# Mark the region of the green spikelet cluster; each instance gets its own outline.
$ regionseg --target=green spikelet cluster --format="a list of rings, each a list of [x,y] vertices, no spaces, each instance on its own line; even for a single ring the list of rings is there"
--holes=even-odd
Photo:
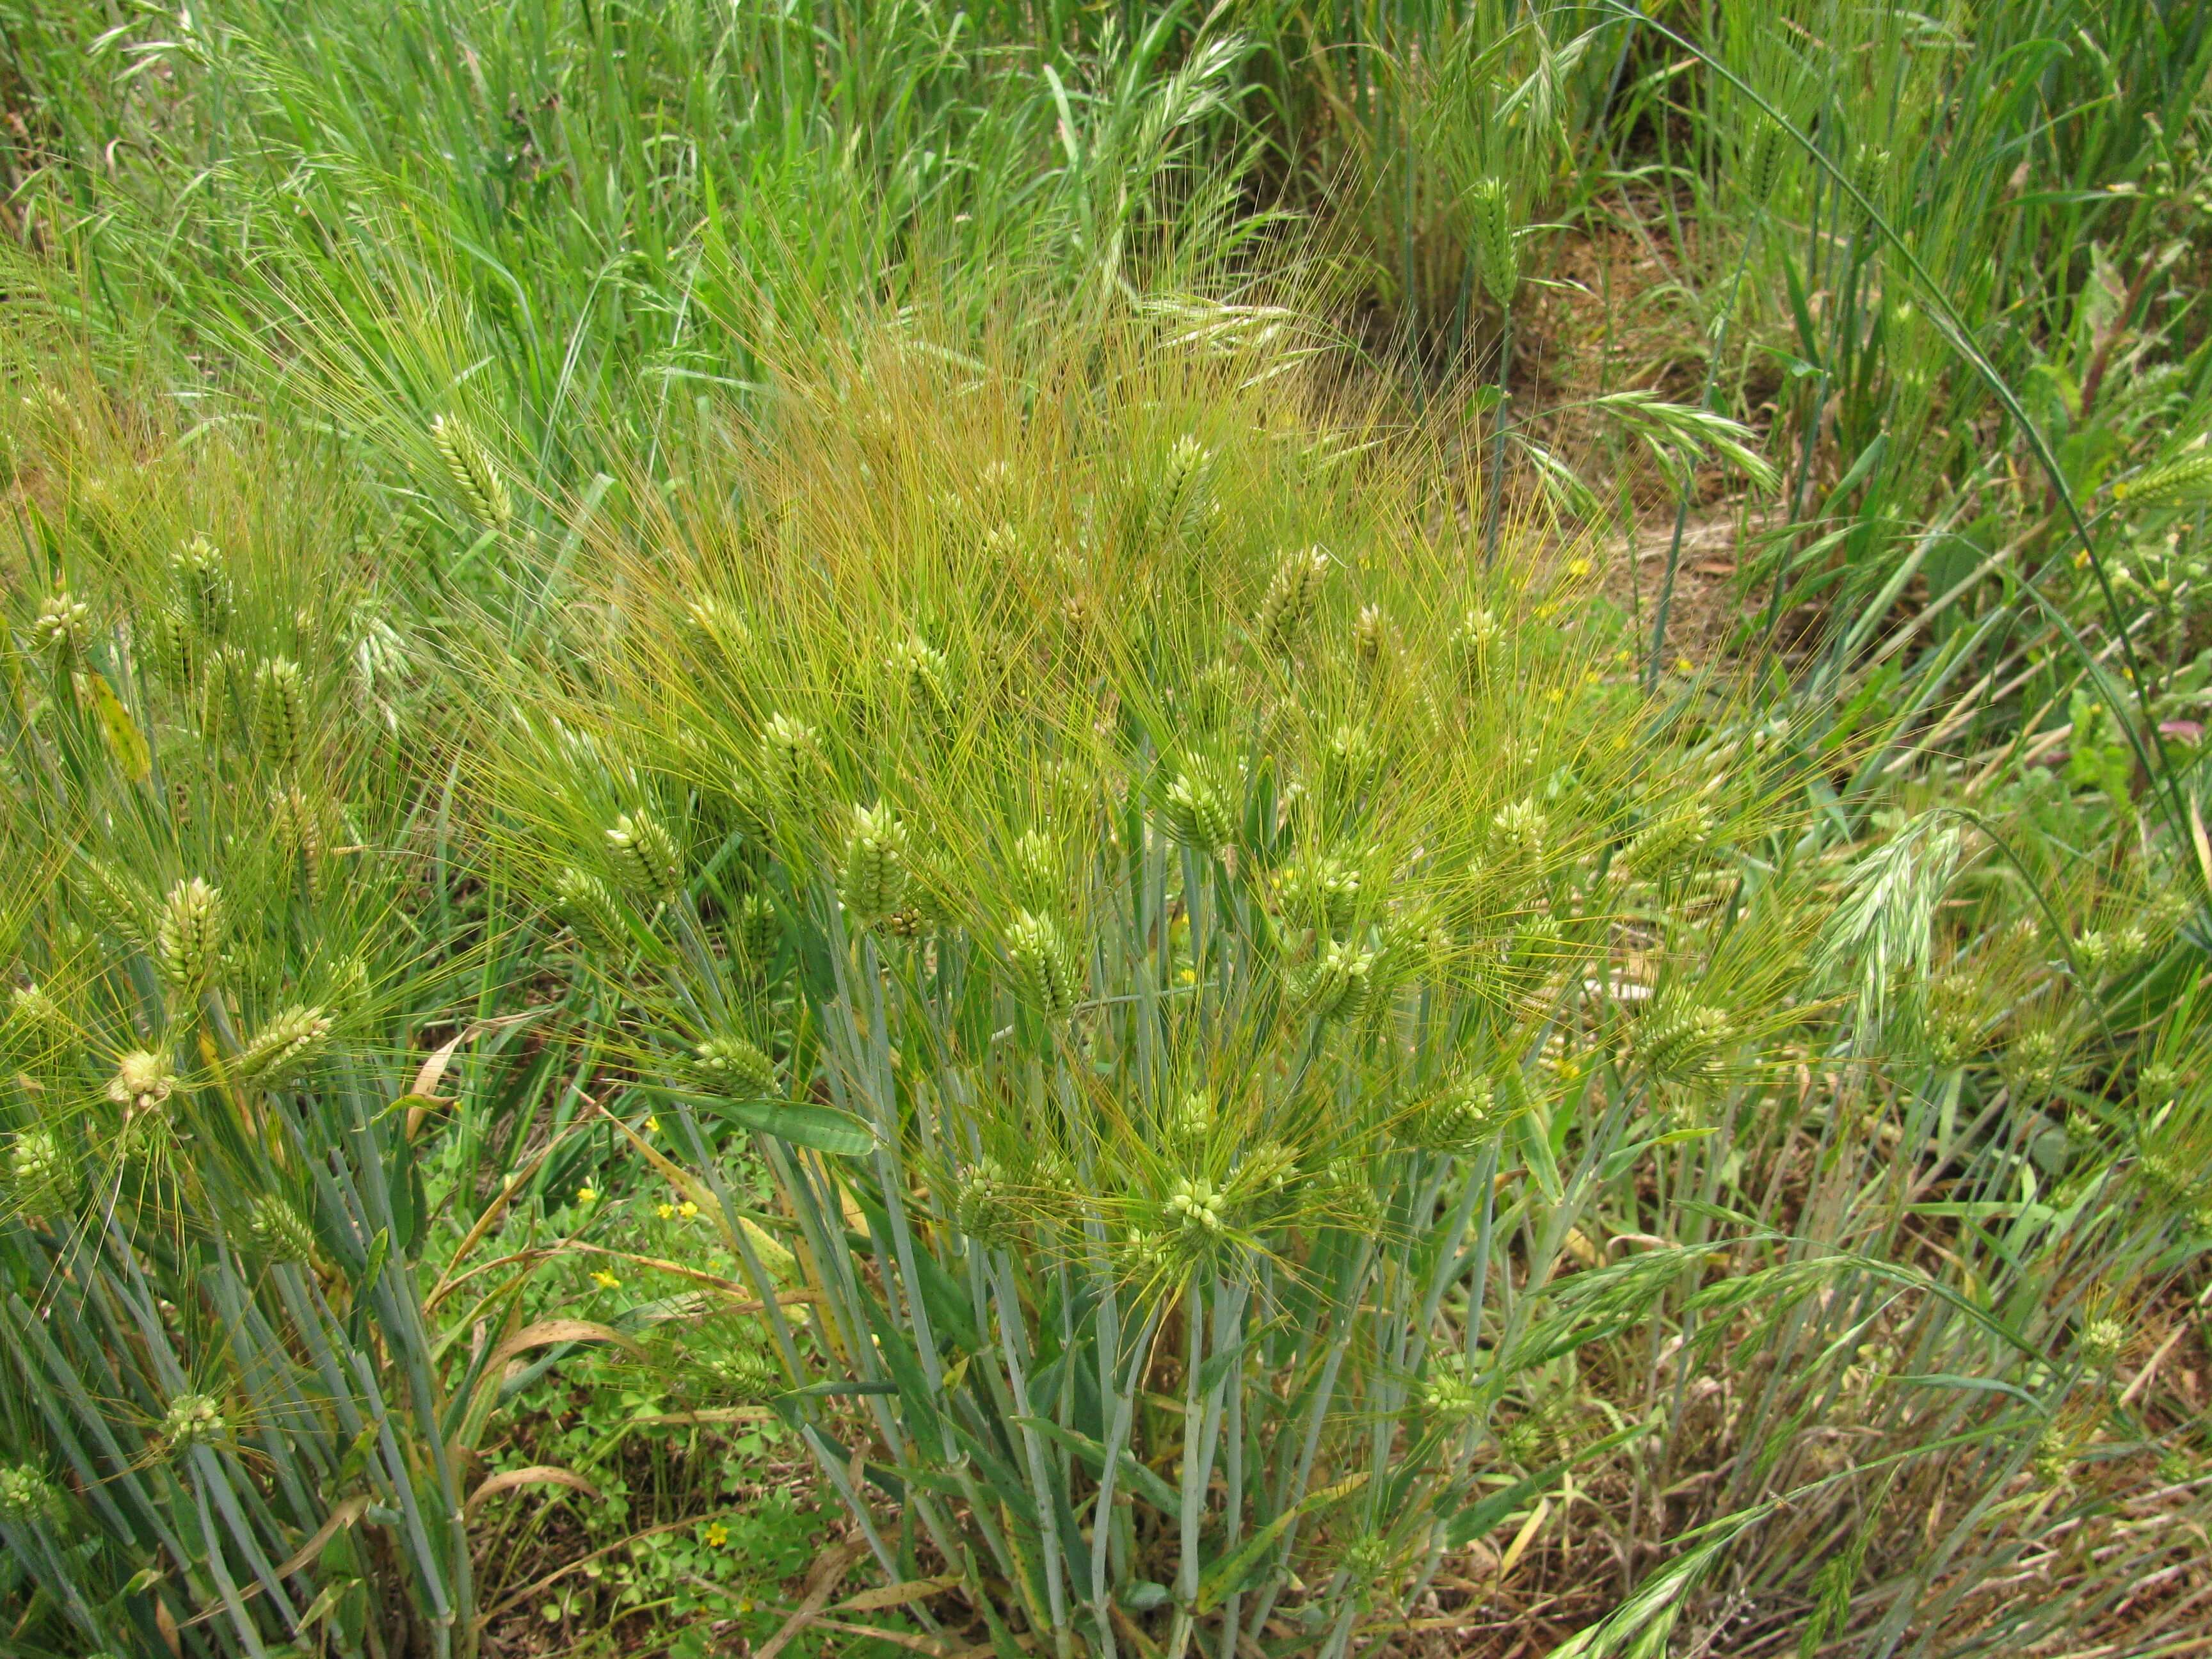
[[[1165,459],[1152,506],[1152,529],[1155,539],[1163,544],[1187,539],[1202,528],[1212,501],[1208,481],[1212,453],[1195,436],[1186,434],[1176,440]]]
[[[125,874],[98,859],[87,859],[84,863],[83,896],[102,930],[131,950],[143,950],[148,933],[148,918],[153,908],[150,896]]]
[[[1174,1241],[1175,1253],[1187,1261],[1204,1258],[1223,1241],[1230,1230],[1229,1194],[1203,1175],[1176,1176],[1161,1206],[1161,1230]]]
[[[167,1055],[148,1050],[134,1050],[119,1056],[117,1071],[106,1087],[109,1101],[124,1108],[129,1116],[158,1109],[168,1101],[176,1086],[177,1076]]]
[[[1452,654],[1463,685],[1471,691],[1482,686],[1495,670],[1504,633],[1493,611],[1485,608],[1469,608],[1451,636]]]
[[[1395,662],[1392,635],[1388,618],[1379,605],[1370,604],[1362,608],[1356,617],[1352,635],[1353,656],[1370,686],[1382,684]]]
[[[5,1029],[12,1047],[35,1054],[44,1054],[71,1040],[74,1028],[67,1014],[43,987],[35,984],[15,987],[11,992]]]
[[[618,902],[611,891],[598,878],[572,867],[563,870],[553,878],[552,893],[555,911],[584,939],[599,945],[618,945],[629,939]]]
[[[1048,1020],[1061,1020],[1072,1015],[1085,988],[1086,978],[1079,955],[1065,932],[1051,918],[1025,910],[1018,912],[1007,931],[1007,951],[1021,994],[1026,1002]]]
[[[440,416],[432,420],[430,435],[455,487],[478,522],[490,530],[504,532],[513,520],[513,498],[488,449],[465,424],[455,417]]]
[[[201,653],[200,635],[183,611],[166,608],[155,614],[149,626],[152,665],[159,678],[180,694],[189,692],[198,678]]]
[[[2112,493],[2115,501],[2146,507],[2160,508],[2200,505],[2212,500],[2212,447],[2206,447],[2146,469],[2114,484]]]
[[[229,1426],[218,1400],[206,1394],[187,1393],[176,1396],[165,1413],[161,1427],[161,1438],[167,1449],[174,1454],[220,1441],[228,1434]]]
[[[319,898],[323,887],[326,849],[323,812],[297,784],[274,790],[270,802],[271,822],[276,846],[297,862],[310,898]]]
[[[745,1037],[725,1034],[702,1042],[695,1050],[699,1072],[720,1094],[732,1099],[751,1099],[775,1093],[776,1067],[769,1055]]]
[[[736,905],[733,932],[744,959],[757,967],[765,967],[772,958],[781,935],[781,923],[770,896],[757,890],[745,893]]]
[[[1362,723],[1344,723],[1333,729],[1322,757],[1322,792],[1326,802],[1344,802],[1352,800],[1376,781],[1382,772],[1385,754],[1371,732]]]
[[[1741,182],[1748,203],[1762,206],[1771,200],[1780,182],[1784,164],[1790,155],[1793,142],[1778,122],[1761,111],[1752,117],[1741,149],[1743,173]]]
[[[1017,838],[1012,852],[1012,881],[1017,897],[1024,906],[1036,910],[1051,908],[1061,892],[1064,877],[1058,851],[1048,836],[1031,828]]]
[[[1893,158],[1887,149],[1863,143],[1855,147],[1846,172],[1851,186],[1868,206],[1862,206],[1857,200],[1850,203],[1850,210],[1862,224],[1871,223],[1871,214],[1881,212],[1885,206],[1885,184]]]
[[[1160,794],[1159,814],[1163,830],[1172,842],[1207,856],[1218,855],[1231,842],[1233,831],[1230,807],[1225,795],[1208,768],[1194,763],[1180,770]]]
[[[1509,191],[1504,180],[1492,176],[1477,180],[1469,191],[1468,205],[1477,262],[1482,283],[1494,301],[1502,307],[1511,305],[1521,276]]]
[[[202,735],[210,743],[220,741],[232,729],[234,711],[251,711],[252,690],[252,672],[246,653],[237,645],[222,645],[207,654],[200,685],[199,709]]]
[[[1532,798],[1508,804],[1493,815],[1489,829],[1487,854],[1492,866],[1524,878],[1541,871],[1546,857],[1548,826],[1544,811]]]
[[[75,1194],[76,1171],[57,1138],[49,1131],[33,1128],[19,1132],[10,1147],[9,1170],[10,1197],[20,1212],[36,1218],[53,1215],[65,1208]]]
[[[1666,812],[1643,829],[1630,842],[1622,855],[1625,866],[1632,876],[1644,880],[1658,880],[1695,860],[1710,841],[1711,828],[1710,817],[1692,805]]]
[[[907,831],[887,803],[878,802],[873,808],[854,807],[838,896],[848,915],[861,926],[872,925],[900,910],[911,881],[907,857]]]
[[[659,819],[646,812],[623,814],[605,834],[609,858],[619,883],[631,896],[642,901],[665,902],[675,899],[681,890],[683,872],[681,855],[672,836]]]
[[[738,1402],[749,1403],[767,1401],[786,1391],[784,1370],[774,1356],[760,1348],[744,1347],[711,1356],[702,1365],[709,1391]]]
[[[1022,1219],[1018,1187],[1002,1162],[987,1155],[962,1176],[956,1189],[952,1207],[956,1226],[972,1241],[987,1248],[1012,1248],[1022,1241]]]
[[[228,632],[236,611],[236,587],[224,556],[204,535],[195,536],[172,560],[172,568],[184,599],[184,617],[202,637],[218,641]]]
[[[308,1063],[327,1045],[334,1024],[323,1007],[297,1005],[279,1011],[245,1046],[236,1063],[240,1080],[262,1087],[273,1087],[287,1074]]]
[[[298,664],[288,659],[278,658],[262,661],[255,670],[252,703],[256,738],[264,753],[278,767],[289,768],[296,764],[306,744],[307,725],[307,701],[302,674]]]
[[[813,727],[781,713],[771,715],[763,726],[760,744],[763,777],[776,804],[787,809],[811,805],[824,767],[819,735]]]
[[[92,625],[91,607],[64,590],[55,592],[44,605],[33,622],[32,636],[35,648],[67,665],[80,659],[90,636]]]
[[[249,1209],[246,1229],[249,1238],[259,1252],[272,1261],[308,1263],[316,1258],[316,1242],[313,1230],[301,1212],[285,1199],[272,1194],[255,1198]]]
[[[734,666],[749,663],[755,646],[755,635],[748,620],[735,609],[717,599],[709,597],[688,605],[685,622],[699,641],[720,652]]]
[[[1272,577],[1257,619],[1255,635],[1264,652],[1284,659],[1292,656],[1318,603],[1331,563],[1326,550],[1316,547],[1285,554]]]
[[[1480,1396],[1468,1379],[1464,1355],[1451,1355],[1440,1364],[1424,1381],[1421,1395],[1422,1411],[1430,1418],[1454,1424],[1468,1421],[1480,1413]]]
[[[1375,952],[1351,942],[1334,941],[1324,945],[1313,961],[1294,977],[1295,1000],[1301,1012],[1318,1021],[1352,1018],[1365,1006],[1376,961]]]
[[[1408,1144],[1425,1151],[1460,1155],[1471,1154],[1486,1145],[1525,1110],[1526,1103],[1517,1092],[1501,1090],[1480,1073],[1459,1079],[1422,1105],[1405,1126],[1403,1134]]]
[[[1325,855],[1302,860],[1284,870],[1278,888],[1285,915],[1324,932],[1339,932],[1352,920],[1359,901],[1362,881],[1359,868],[1334,855]]]
[[[1653,1083],[1707,1089],[1724,1080],[1728,1050],[1739,1036],[1733,1021],[1723,1009],[1677,999],[1668,1005],[1654,1007],[1643,1016],[1635,1030],[1632,1045],[1636,1063]]]
[[[64,1510],[60,1492],[40,1469],[27,1463],[0,1468],[0,1520],[16,1525],[58,1520]]]
[[[219,966],[225,921],[224,906],[220,890],[198,877],[175,884],[163,902],[155,927],[155,960],[164,980],[181,994],[196,994],[208,987]]]

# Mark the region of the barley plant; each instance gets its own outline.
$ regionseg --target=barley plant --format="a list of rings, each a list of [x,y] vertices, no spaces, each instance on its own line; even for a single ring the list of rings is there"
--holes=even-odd
[[[2208,750],[2212,27],[2166,0],[1635,7],[1617,0],[1114,5],[492,0],[0,5],[0,1652],[163,1659],[653,1653],[1020,1659],[2183,1655],[2212,1620]]]

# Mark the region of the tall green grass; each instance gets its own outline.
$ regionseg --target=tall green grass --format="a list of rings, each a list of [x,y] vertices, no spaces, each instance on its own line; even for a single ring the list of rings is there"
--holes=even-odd
[[[2201,717],[2203,21],[2188,7],[1321,8],[277,6],[226,0],[175,17],[9,9],[9,288],[24,301],[5,387],[7,847],[33,878],[8,893],[0,1596],[27,1651],[465,1653],[582,1559],[530,1555],[594,1489],[512,1412],[541,1381],[615,1376],[727,1419],[777,1413],[845,1517],[790,1635],[882,1618],[933,1650],[1340,1655],[1468,1623],[1534,1573],[1568,1588],[1569,1650],[1962,1654],[2060,1639],[2162,1652],[2198,1617],[2205,1442],[2191,1385],[2207,1231],[2201,900],[2212,878],[2186,722]],[[1685,676],[1668,642],[1686,526],[1735,514],[1753,597],[1729,661]],[[1644,504],[1671,540],[1658,592],[1607,601],[1601,524]],[[714,1251],[647,1254],[601,1216],[659,1200],[698,1214]],[[1657,275],[1638,296],[1569,288],[1591,250],[1634,246]],[[1673,369],[1602,358],[1605,343],[1658,338]],[[890,1584],[831,1606],[854,1559]]]

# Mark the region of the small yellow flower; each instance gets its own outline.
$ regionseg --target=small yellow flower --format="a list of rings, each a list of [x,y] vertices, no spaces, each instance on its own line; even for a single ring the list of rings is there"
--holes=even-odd
[[[701,1536],[703,1542],[712,1547],[720,1547],[726,1544],[728,1538],[727,1528],[718,1521],[708,1524],[702,1530]]]
[[[677,1206],[677,1214],[683,1219],[689,1220],[696,1218],[699,1212],[699,1207],[696,1202],[686,1200]]]
[[[1585,577],[1589,574],[1591,568],[1590,561],[1586,558],[1577,557],[1568,563],[1567,569],[1569,574],[1572,578],[1580,579]]]
[[[1596,684],[1601,682],[1602,675],[1597,669],[1585,670],[1583,679],[1585,684]]]
[[[674,1219],[677,1212],[673,1205],[665,1201],[656,1206],[656,1213],[659,1218],[664,1221]]]
[[[594,1188],[587,1184],[578,1188],[575,1194],[575,1201],[580,1205],[587,1206],[596,1202],[599,1195]]]
[[[645,1126],[648,1133],[659,1133],[660,1127],[657,1115],[648,1115],[645,1121]]]
[[[621,1281],[615,1274],[604,1270],[595,1270],[589,1277],[603,1289],[612,1290],[619,1288]]]
[[[1563,701],[1565,694],[1563,690],[1556,685],[1547,690],[1546,696],[1547,701],[1556,702]]]
[[[1687,656],[1679,657],[1675,665],[1678,672],[1686,674],[1693,673],[1695,665]]]

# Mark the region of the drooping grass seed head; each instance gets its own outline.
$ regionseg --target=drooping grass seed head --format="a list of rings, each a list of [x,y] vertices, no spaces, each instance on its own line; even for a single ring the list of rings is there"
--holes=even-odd
[[[119,1057],[116,1073],[106,1085],[106,1095],[112,1103],[125,1109],[127,1118],[159,1109],[168,1101],[177,1085],[177,1075],[167,1054],[142,1049],[131,1051]]]
[[[1325,550],[1316,547],[1286,554],[1279,563],[1265,595],[1255,625],[1255,635],[1264,653],[1284,660],[1292,657],[1317,605],[1332,562]]]
[[[1388,618],[1379,605],[1371,604],[1363,607],[1355,619],[1352,635],[1352,654],[1361,673],[1370,687],[1378,687],[1385,683],[1395,664],[1395,645]]]
[[[840,887],[840,899],[848,916],[858,925],[867,927],[900,911],[910,884],[907,830],[887,803],[879,801],[873,808],[854,807]]]
[[[440,415],[432,420],[429,434],[455,489],[477,521],[487,529],[504,532],[513,519],[514,507],[511,493],[488,448],[468,426],[456,416]]]
[[[253,712],[256,738],[264,753],[277,766],[286,769],[296,764],[305,747],[307,730],[307,701],[303,677],[297,663],[280,658],[262,661],[254,672]]]
[[[93,633],[91,606],[64,590],[52,595],[39,611],[32,626],[33,647],[64,665],[76,664],[82,657]]]
[[[163,902],[155,927],[156,961],[163,978],[173,988],[192,996],[209,988],[220,965],[227,917],[221,891],[198,877],[176,883]]]
[[[751,1041],[733,1034],[723,1034],[702,1042],[694,1050],[699,1075],[718,1095],[732,1099],[752,1099],[774,1095],[776,1086],[775,1061]]]
[[[333,1030],[333,1021],[323,1007],[297,1005],[279,1011],[245,1044],[235,1065],[240,1080],[261,1088],[275,1088],[287,1077],[310,1063],[327,1047]]]
[[[1085,993],[1087,978],[1079,952],[1066,931],[1051,917],[1024,910],[1017,912],[1006,932],[1006,950],[1018,992],[1024,1001],[1050,1023],[1070,1018]]]
[[[621,887],[636,900],[651,903],[669,902],[681,894],[683,881],[683,860],[673,836],[658,818],[647,812],[623,813],[604,834],[609,859]]]

